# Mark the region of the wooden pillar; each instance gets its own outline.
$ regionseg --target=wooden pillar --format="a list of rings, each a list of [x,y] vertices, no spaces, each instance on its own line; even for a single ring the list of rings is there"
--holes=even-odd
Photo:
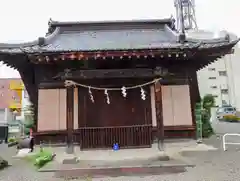
[[[194,92],[194,96],[195,102],[200,102],[201,100],[201,99],[198,83],[197,74],[196,70],[193,70],[191,74],[191,86]]]
[[[191,70],[188,74],[189,85],[190,95],[191,107],[192,121],[194,128],[195,126],[195,131],[193,135],[192,135],[195,139],[196,135],[196,126],[195,111],[195,107],[196,103],[201,101],[201,99],[198,85],[197,74],[196,70],[192,69],[194,70]]]
[[[36,103],[32,105],[33,107],[33,115],[34,123],[33,132],[37,132],[38,130],[38,126],[37,128],[38,124],[38,100],[37,103]]]
[[[164,136],[164,132],[163,117],[162,100],[162,96],[161,85],[159,82],[155,84],[155,97],[156,113],[157,130],[158,147],[161,150],[163,150]]]
[[[72,152],[73,154],[73,138],[74,122],[74,87],[71,86],[66,88],[66,106],[66,114],[67,136],[67,153],[71,154]]]

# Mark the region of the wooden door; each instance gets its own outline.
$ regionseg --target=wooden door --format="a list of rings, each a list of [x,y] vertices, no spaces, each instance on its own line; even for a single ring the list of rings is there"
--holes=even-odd
[[[139,146],[142,144],[149,146],[151,143],[151,131],[148,129],[151,129],[151,108],[150,95],[148,89],[146,100],[141,100],[140,90],[136,89],[127,92],[127,97],[125,98],[122,96],[121,91],[109,91],[110,104],[107,104],[106,100],[106,96],[103,91],[92,91],[94,98],[94,103],[92,103],[86,90],[82,90],[78,93],[82,96],[79,109],[84,109],[85,111],[81,110],[79,111],[82,115],[79,116],[80,119],[86,119],[83,121],[79,121],[80,125],[80,130],[84,130],[84,137],[90,137],[87,139],[92,140],[88,144],[83,147],[95,148],[99,146],[100,147],[111,147],[113,142],[121,142],[123,147],[132,146]],[[124,137],[128,134],[128,138]],[[149,141],[144,141],[145,138]]]

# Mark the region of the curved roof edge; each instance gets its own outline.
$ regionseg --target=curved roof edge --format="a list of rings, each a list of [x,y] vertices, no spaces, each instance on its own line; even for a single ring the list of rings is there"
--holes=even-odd
[[[29,47],[40,46],[40,47],[48,44],[59,34],[60,30],[60,28],[64,26],[79,25],[98,24],[111,24],[134,23],[138,23],[149,24],[154,23],[167,24],[173,26],[175,21],[173,18],[167,18],[163,19],[148,19],[130,20],[126,20],[106,21],[80,21],[66,22],[54,21],[50,19],[48,23],[50,29],[52,28],[53,31],[46,35],[48,36],[40,37],[36,40],[31,41],[27,42],[19,43],[0,43],[0,50],[3,49],[25,48]]]
[[[49,27],[52,31],[44,37],[40,37],[36,40],[29,42],[13,44],[4,43],[0,43],[0,50],[9,51],[16,49],[19,49],[14,52],[23,52],[28,48],[33,49],[31,48],[37,49],[43,51],[41,48],[51,43],[57,36],[61,32],[61,27],[65,26],[80,25],[85,25],[97,23],[104,24],[112,23],[115,24],[130,23],[128,24],[135,23],[140,23],[146,24],[157,23],[164,24],[165,31],[174,39],[179,43],[180,34],[173,29],[175,20],[172,18],[165,19],[147,19],[137,20],[133,20],[101,21],[95,21],[67,22],[49,21]],[[220,31],[216,33],[208,31],[198,30],[192,30],[186,33],[186,39],[184,43],[181,43],[181,45],[185,45],[191,43],[195,44],[195,46],[204,47],[198,45],[210,45],[208,46],[203,46],[208,48],[216,44],[216,46],[220,46],[224,44],[237,44],[240,40],[235,34],[230,33],[226,31]]]
[[[186,32],[186,41],[194,43],[200,43],[198,42],[210,44],[219,43],[228,43],[237,41],[238,43],[239,39],[235,34],[227,32],[227,31],[212,32],[210,31],[198,30],[196,31]]]
[[[12,43],[14,44],[8,43],[0,43],[0,50],[3,49],[8,49],[19,48],[23,48],[37,46],[37,45],[42,46],[47,44],[51,42],[56,36],[60,31],[60,28],[55,28],[55,30],[50,34],[44,37],[40,37],[36,40],[31,41],[22,43]]]

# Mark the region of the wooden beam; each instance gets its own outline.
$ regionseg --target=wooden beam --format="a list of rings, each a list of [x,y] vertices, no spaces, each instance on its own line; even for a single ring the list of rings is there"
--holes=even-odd
[[[167,72],[166,70],[162,69],[155,70],[153,69],[147,69],[140,68],[136,69],[106,69],[86,70],[77,70],[73,71],[69,70],[67,72],[63,72],[57,75],[56,78],[57,78],[61,77],[63,80],[66,79],[96,79],[115,78],[137,78],[135,77],[142,78],[153,78],[157,76],[164,76]]]
[[[65,86],[64,81],[51,81],[49,82],[45,82],[39,83],[38,88],[41,89],[49,89],[64,88]]]
[[[186,78],[181,78],[177,79],[179,78],[166,79],[164,78],[160,80],[162,86],[163,85],[188,85],[189,84],[189,80]]]

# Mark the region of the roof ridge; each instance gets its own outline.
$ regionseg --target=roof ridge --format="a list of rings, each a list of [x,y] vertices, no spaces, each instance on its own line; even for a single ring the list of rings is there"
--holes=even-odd
[[[142,23],[146,24],[151,23],[155,23],[170,24],[174,23],[174,19],[171,17],[172,18],[155,19],[141,19],[123,20],[108,20],[90,21],[55,21],[51,19],[49,20],[48,24],[50,27],[55,26],[61,26],[76,25],[80,25],[97,24],[114,24],[131,23]]]

